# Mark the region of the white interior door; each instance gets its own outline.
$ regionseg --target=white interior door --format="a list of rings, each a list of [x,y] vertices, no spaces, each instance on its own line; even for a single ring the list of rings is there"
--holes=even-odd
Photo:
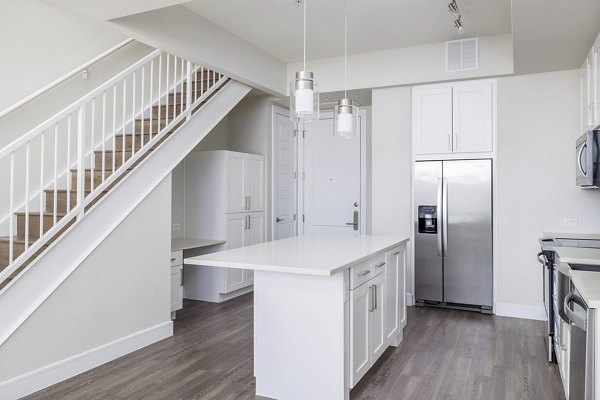
[[[274,199],[273,204],[274,210],[273,215],[274,221],[273,240],[281,239],[297,235],[297,223],[296,219],[297,207],[297,164],[296,159],[297,149],[295,132],[288,115],[278,112],[274,112],[274,135],[273,152],[274,166],[273,177]]]
[[[361,115],[357,128],[357,134],[349,140],[333,136],[333,113],[322,113],[320,120],[308,122],[302,141],[303,145],[303,213],[304,217],[303,234],[340,234],[357,235],[364,232],[362,213],[365,208],[361,206],[361,182],[363,181],[361,171],[361,141],[363,125]],[[358,218],[357,231],[353,225],[355,211]]]

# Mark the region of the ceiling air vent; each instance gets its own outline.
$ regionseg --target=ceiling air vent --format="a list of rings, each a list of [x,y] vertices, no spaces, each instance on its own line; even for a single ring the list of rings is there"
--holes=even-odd
[[[446,42],[446,71],[449,72],[478,69],[478,38],[470,38],[468,39],[464,39]]]

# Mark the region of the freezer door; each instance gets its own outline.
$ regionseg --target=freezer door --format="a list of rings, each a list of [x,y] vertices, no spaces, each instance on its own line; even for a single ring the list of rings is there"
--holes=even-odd
[[[441,253],[441,211],[439,207],[441,201],[442,161],[415,162],[415,181],[414,185],[415,219],[414,233],[415,237],[415,299],[439,302],[443,301],[443,267]],[[419,206],[437,207],[437,233],[419,233]]]
[[[446,228],[443,239],[444,249],[444,302],[473,305],[492,306],[492,160],[459,160],[457,161],[445,161],[443,165],[443,202],[446,209],[442,229]]]

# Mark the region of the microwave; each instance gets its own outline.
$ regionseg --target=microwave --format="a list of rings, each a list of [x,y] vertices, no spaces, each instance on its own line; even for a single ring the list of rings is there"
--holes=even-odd
[[[600,130],[589,130],[577,139],[576,144],[576,185],[583,188],[592,188],[596,189],[600,188],[600,168],[599,164],[600,146],[599,140],[600,134]]]

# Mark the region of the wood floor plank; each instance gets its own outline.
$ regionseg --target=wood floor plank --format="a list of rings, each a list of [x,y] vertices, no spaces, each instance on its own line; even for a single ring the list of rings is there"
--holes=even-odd
[[[389,347],[375,365],[351,392],[351,400],[565,400],[557,367],[546,362],[544,341],[545,323],[541,322],[483,315],[469,312],[426,308],[409,308],[404,340],[398,348]],[[27,399],[96,400],[254,400],[265,399],[255,395],[255,380],[253,376],[253,298],[251,293],[220,304],[186,300],[174,323],[174,336],[113,361],[27,397]]]

